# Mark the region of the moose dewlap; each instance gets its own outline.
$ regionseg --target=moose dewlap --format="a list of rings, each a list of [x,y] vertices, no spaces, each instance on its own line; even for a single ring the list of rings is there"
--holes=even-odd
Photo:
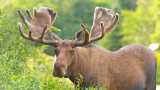
[[[108,31],[109,32],[117,23],[119,18],[119,16],[117,13],[115,14],[109,9],[98,7],[95,8],[93,24],[90,34],[83,23],[81,25],[83,29],[76,32],[73,40],[63,40],[50,31],[49,30],[56,18],[57,13],[52,10],[54,9],[47,8],[42,6],[38,12],[35,8],[33,18],[28,10],[26,10],[30,23],[27,20],[20,10],[18,10],[18,13],[29,30],[29,35],[24,34],[21,23],[18,23],[21,36],[26,39],[42,43],[48,45],[55,46],[56,61],[54,65],[54,69],[53,74],[56,77],[64,77],[68,78],[77,85],[79,80],[81,79],[80,74],[83,78],[82,79],[81,88],[86,88],[90,86],[97,87],[103,87],[108,89],[106,90],[156,90],[156,74],[157,60],[156,56],[153,51],[146,47],[142,45],[129,45],[124,47],[117,51],[112,52],[101,47],[96,45],[88,45],[91,43],[98,40],[102,39]],[[45,37],[48,33],[49,37],[50,35],[51,41],[45,40]]]

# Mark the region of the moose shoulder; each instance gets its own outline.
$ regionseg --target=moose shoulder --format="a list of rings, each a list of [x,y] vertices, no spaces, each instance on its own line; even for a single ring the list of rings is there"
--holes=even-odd
[[[72,82],[76,84],[81,78],[82,80],[81,88],[92,86],[97,87],[104,87],[110,90],[156,90],[156,74],[157,60],[156,56],[153,51],[146,47],[142,45],[129,45],[124,47],[117,51],[112,52],[101,47],[96,45],[88,45],[91,43],[98,40],[102,39],[108,31],[109,32],[117,23],[119,18],[119,16],[117,13],[115,14],[109,9],[98,7],[95,8],[93,24],[90,34],[88,31],[85,26],[86,25],[81,24],[83,29],[76,32],[73,40],[62,40],[57,36],[49,30],[56,18],[56,12],[49,8],[41,7],[39,11],[34,8],[34,17],[32,18],[30,13],[27,9],[26,11],[30,21],[30,24],[25,17],[19,9],[18,12],[23,21],[29,29],[29,35],[24,34],[21,23],[18,23],[21,36],[27,39],[49,45],[55,46],[55,53],[57,57],[54,67],[53,75],[56,77],[68,77]],[[48,34],[52,40],[51,41],[45,40],[45,36]],[[80,75],[82,75],[82,79]]]

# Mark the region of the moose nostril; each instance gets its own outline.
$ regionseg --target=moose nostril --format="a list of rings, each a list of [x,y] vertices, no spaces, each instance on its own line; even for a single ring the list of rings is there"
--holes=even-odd
[[[55,71],[54,69],[53,76],[56,77],[60,76],[60,72],[59,71]]]
[[[53,74],[54,77],[59,77],[60,78],[64,76],[60,70],[60,72],[58,71],[59,72],[54,71]]]
[[[64,76],[65,74],[65,70],[68,68],[64,65],[66,64],[59,63],[55,63],[54,67],[53,76],[55,77],[59,77],[60,78]]]

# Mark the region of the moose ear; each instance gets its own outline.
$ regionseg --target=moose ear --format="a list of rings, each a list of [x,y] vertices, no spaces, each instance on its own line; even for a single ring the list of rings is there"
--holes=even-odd
[[[76,32],[74,37],[73,40],[78,41],[83,41],[84,39],[84,34],[83,30],[80,30]]]

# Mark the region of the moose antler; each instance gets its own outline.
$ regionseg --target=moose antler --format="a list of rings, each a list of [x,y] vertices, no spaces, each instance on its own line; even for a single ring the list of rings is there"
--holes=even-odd
[[[56,18],[56,14],[57,16],[56,12],[53,12],[53,10],[49,8],[43,7],[41,7],[38,12],[37,9],[34,9],[34,15],[33,19],[29,10],[26,10],[26,12],[28,16],[30,22],[29,23],[23,14],[19,9],[18,12],[18,13],[21,18],[28,28],[29,30],[29,35],[24,34],[22,27],[22,24],[20,23],[18,23],[19,29],[21,36],[25,38],[26,39],[32,40],[33,41],[40,42],[44,44],[56,46],[57,44],[57,42],[55,41],[47,41],[46,42],[45,37],[48,31],[50,36],[51,34],[54,38],[55,37],[56,40],[62,40],[53,33],[49,32],[49,30],[54,22]]]
[[[113,13],[110,9],[100,7],[96,7],[95,10],[94,15],[94,19],[93,24],[90,35],[88,35],[88,31],[87,31],[85,26],[83,24],[83,35],[84,33],[83,38],[85,40],[81,41],[77,41],[73,43],[73,47],[80,46],[84,46],[89,44],[95,41],[102,39],[105,35],[105,34],[111,30],[112,30],[113,27],[117,24],[119,17],[118,13],[117,12],[114,16]],[[83,37],[79,37],[75,36],[75,38],[81,38]],[[80,32],[79,30],[78,32]],[[78,35],[77,33],[76,35]]]
[[[40,42],[44,44],[56,46],[58,42],[56,42],[61,40],[61,39],[53,33],[49,31],[49,30],[54,22],[56,18],[56,12],[53,12],[53,10],[49,8],[43,7],[41,7],[38,12],[37,9],[34,9],[34,15],[33,19],[29,11],[30,10],[26,10],[26,12],[28,16],[30,22],[29,23],[23,14],[19,9],[18,12],[18,13],[23,21],[26,25],[30,31],[29,30],[29,35],[24,34],[21,23],[18,24],[21,36],[25,38],[33,41]],[[77,41],[72,43],[73,48],[74,47],[79,46],[84,46],[89,44],[95,41],[102,39],[105,35],[108,32],[117,24],[119,17],[119,16],[116,12],[115,16],[112,11],[109,9],[98,7],[95,8],[93,24],[90,35],[84,24],[81,24],[81,25],[83,29],[79,31],[75,34],[74,41],[77,40],[79,40]],[[48,34],[52,40],[53,41],[47,41],[46,42],[45,37],[47,33],[49,33]],[[82,41],[78,41],[80,40],[84,40]]]

